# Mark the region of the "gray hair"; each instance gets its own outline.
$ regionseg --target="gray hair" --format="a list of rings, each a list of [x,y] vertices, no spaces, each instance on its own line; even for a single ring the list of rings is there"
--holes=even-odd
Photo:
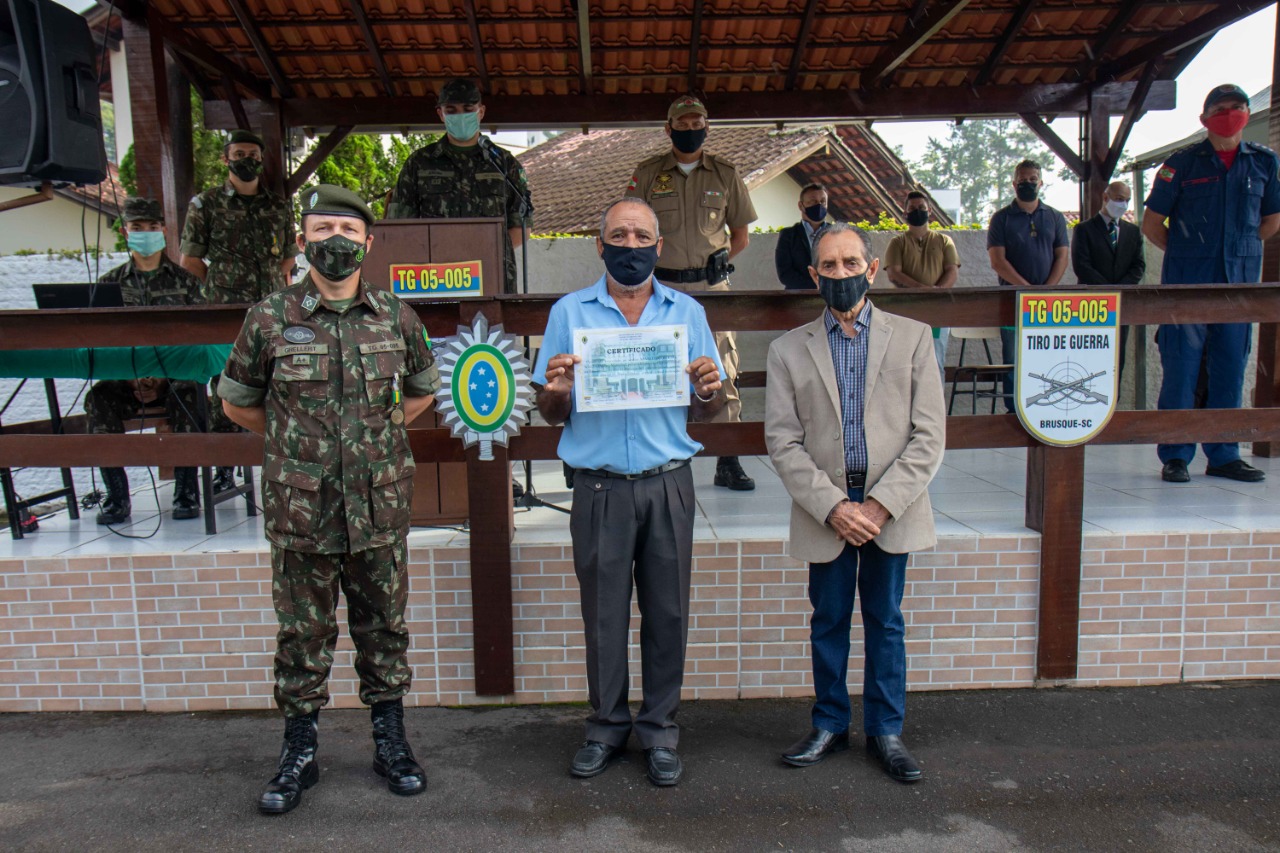
[[[642,198],[630,196],[625,196],[615,200],[605,207],[601,216],[599,231],[599,235],[602,240],[606,229],[608,215],[618,205],[629,204],[641,206],[647,210],[653,219],[655,235],[655,239],[660,236],[660,226],[656,213],[648,203]]]
[[[874,258],[870,237],[867,232],[856,226],[839,222],[833,222],[825,225],[817,231],[811,247],[811,264],[816,270],[818,266],[818,250],[823,239],[830,235],[842,233],[853,233],[862,241],[865,262],[869,265]]]

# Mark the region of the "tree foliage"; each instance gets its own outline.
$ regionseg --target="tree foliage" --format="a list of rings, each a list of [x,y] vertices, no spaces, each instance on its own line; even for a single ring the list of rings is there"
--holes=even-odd
[[[415,151],[438,138],[438,134],[423,134],[415,133],[385,137],[377,135],[353,134],[344,139],[321,164],[305,186],[310,187],[323,183],[341,186],[351,190],[369,203],[376,217],[383,217],[386,196],[393,188],[403,165]]]
[[[193,90],[191,95],[193,134],[194,186],[197,192],[222,183],[226,177],[226,169],[220,159],[228,136],[220,131],[209,130],[204,127],[203,103],[198,94]],[[119,163],[119,178],[127,193],[132,196],[137,194],[137,174],[134,148],[132,144]]]
[[[929,147],[921,159],[911,164],[913,175],[930,188],[958,188],[961,192],[960,222],[986,222],[995,210],[1013,198],[1012,182],[1016,164],[1028,158],[1043,165],[1042,180],[1049,185],[1054,178],[1074,182],[1075,177],[1021,120],[996,120],[970,120],[953,125],[946,139],[929,138]]]

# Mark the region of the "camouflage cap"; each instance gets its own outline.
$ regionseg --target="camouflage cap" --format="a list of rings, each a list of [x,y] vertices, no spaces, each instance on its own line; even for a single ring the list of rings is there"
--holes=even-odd
[[[1206,114],[1213,105],[1223,100],[1236,99],[1243,101],[1247,108],[1250,100],[1246,92],[1236,84],[1224,84],[1216,87],[1210,91],[1206,97],[1202,111]]]
[[[695,113],[707,118],[708,114],[706,107],[696,96],[686,94],[679,97],[669,106],[667,120],[671,121],[685,114]]]
[[[309,214],[321,214],[356,217],[363,219],[370,226],[374,221],[374,215],[366,203],[355,193],[343,187],[322,184],[304,191],[300,195],[300,204],[303,217]]]
[[[158,201],[143,197],[130,197],[124,202],[122,218],[124,222],[147,221],[164,222],[162,207]]]
[[[265,143],[261,137],[248,130],[235,130],[231,134],[227,144],[247,143],[256,145],[260,148],[265,150]]]
[[[444,85],[438,95],[437,102],[438,106],[451,103],[462,104],[477,104],[481,102],[482,97],[480,89],[473,80],[466,78],[455,78]]]

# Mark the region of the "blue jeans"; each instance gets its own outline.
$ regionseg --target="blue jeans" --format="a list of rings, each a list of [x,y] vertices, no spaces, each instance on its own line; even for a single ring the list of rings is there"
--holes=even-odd
[[[906,680],[905,629],[900,607],[904,589],[905,569],[909,554],[887,554],[872,541],[857,547],[847,544],[834,562],[810,564],[809,597],[814,610],[811,622],[811,643],[816,700],[812,712],[812,726],[836,733],[847,731],[852,718],[847,678],[852,612],[855,588],[860,599],[865,647],[863,700],[864,734],[870,736],[901,734],[904,720]],[[849,500],[862,502],[861,488],[848,491]]]
[[[1195,409],[1195,392],[1202,356],[1206,356],[1208,384],[1205,408],[1237,408],[1241,406],[1243,381],[1251,339],[1252,326],[1248,323],[1226,324],[1185,324],[1160,326],[1157,339],[1163,371],[1162,385],[1158,401],[1158,409]],[[1221,466],[1240,458],[1238,443],[1204,443],[1203,449],[1210,466]],[[1157,450],[1160,461],[1165,464],[1174,458],[1190,462],[1195,454],[1195,443],[1183,444],[1159,444]]]

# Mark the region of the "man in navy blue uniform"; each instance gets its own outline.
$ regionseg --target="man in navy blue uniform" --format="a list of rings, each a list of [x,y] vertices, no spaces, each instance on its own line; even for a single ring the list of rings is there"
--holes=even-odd
[[[1206,98],[1200,120],[1207,132],[1207,140],[1174,153],[1158,172],[1146,204],[1142,234],[1165,251],[1161,282],[1167,284],[1259,282],[1263,242],[1280,229],[1280,158],[1269,148],[1240,140],[1250,115],[1248,97],[1240,87],[1229,84],[1215,87]],[[1206,408],[1239,408],[1251,334],[1251,323],[1162,325],[1156,335],[1164,373],[1158,409],[1194,409],[1196,387],[1202,356],[1206,362],[1208,381]],[[1206,474],[1246,482],[1263,481],[1264,473],[1240,459],[1238,443],[1204,443],[1203,449],[1208,461]],[[1158,446],[1163,481],[1179,483],[1189,481],[1188,464],[1195,454],[1195,444],[1162,444]]]

